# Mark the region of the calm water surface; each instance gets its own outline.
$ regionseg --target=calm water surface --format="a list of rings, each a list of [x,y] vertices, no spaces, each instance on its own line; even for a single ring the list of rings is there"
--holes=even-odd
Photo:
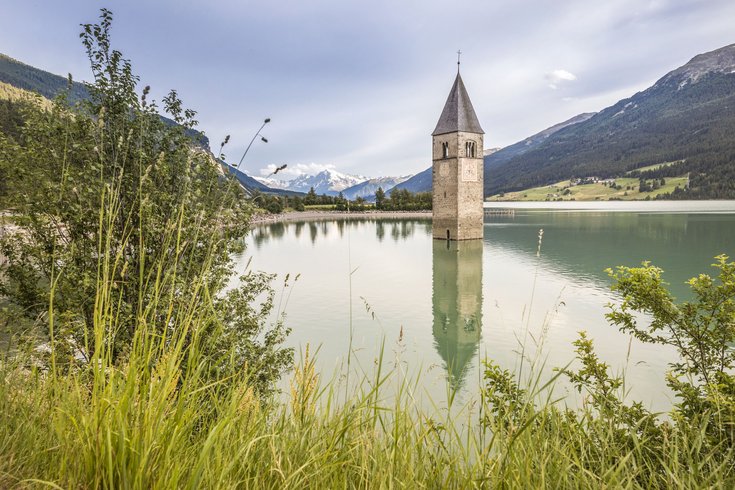
[[[671,398],[663,380],[667,365],[674,357],[673,350],[637,342],[605,322],[606,305],[620,300],[609,291],[610,281],[604,269],[618,265],[636,266],[646,259],[662,268],[676,298],[688,298],[687,279],[710,268],[714,256],[723,253],[735,257],[735,202],[654,203],[553,203],[551,210],[548,203],[492,203],[492,207],[512,207],[514,216],[487,216],[482,241],[451,243],[431,239],[431,219],[334,220],[269,224],[255,228],[248,238],[248,253],[237,260],[243,270],[252,256],[251,268],[300,278],[284,295],[287,324],[293,329],[288,344],[301,351],[306,345],[319,346],[318,363],[322,374],[343,373],[351,342],[353,368],[371,372],[384,340],[386,360],[412,376],[420,375],[419,394],[439,405],[446,404],[448,387],[457,389],[460,400],[469,401],[478,393],[481,359],[488,358],[509,369],[518,369],[522,344],[526,357],[544,360],[543,377],[552,376],[552,368],[563,366],[573,360],[573,342],[582,329],[594,340],[599,356],[617,371],[625,371],[630,400],[639,400],[657,411],[670,407]],[[574,404],[575,395],[562,385],[559,389]],[[538,256],[540,228],[544,233]]]

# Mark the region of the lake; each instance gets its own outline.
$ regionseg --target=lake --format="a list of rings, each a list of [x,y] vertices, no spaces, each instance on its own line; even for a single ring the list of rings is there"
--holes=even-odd
[[[483,241],[449,242],[431,239],[431,219],[342,219],[274,223],[255,227],[247,238],[247,253],[236,258],[241,271],[251,259],[251,268],[279,274],[273,285],[291,333],[287,343],[298,350],[319,348],[317,366],[325,377],[344,374],[350,349],[351,371],[371,372],[384,342],[386,364],[417,380],[417,394],[445,407],[450,390],[465,403],[477,395],[483,359],[487,358],[510,370],[519,370],[521,355],[537,364],[543,380],[553,375],[553,368],[565,366],[574,358],[573,343],[582,329],[594,340],[598,355],[617,372],[625,372],[629,400],[639,400],[654,410],[667,410],[673,401],[664,381],[667,363],[676,358],[673,349],[641,343],[606,323],[607,304],[620,301],[611,291],[605,268],[621,265],[636,266],[646,259],[661,268],[673,294],[679,299],[688,299],[686,280],[702,272],[714,273],[710,266],[717,254],[735,255],[735,201],[666,202],[637,202],[491,203],[490,208],[513,209],[513,214],[486,216]],[[562,382],[556,393],[576,404],[575,394]],[[286,274],[299,279],[285,290],[281,285]]]

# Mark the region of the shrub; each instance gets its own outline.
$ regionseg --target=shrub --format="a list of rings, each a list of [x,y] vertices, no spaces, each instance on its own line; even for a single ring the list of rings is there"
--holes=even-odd
[[[138,329],[154,327],[163,340],[172,333],[173,317],[205,307],[210,309],[198,333],[209,336],[213,359],[234,355],[243,363],[267,365],[270,372],[282,371],[291,355],[277,346],[286,331],[280,323],[268,331],[264,318],[269,312],[268,300],[260,310],[250,305],[257,292],[269,295],[266,277],[246,273],[239,288],[223,297],[232,273],[232,253],[243,249],[241,237],[247,232],[251,210],[235,180],[225,177],[209,153],[195,146],[184,132],[196,124],[194,112],[185,108],[174,90],[163,99],[163,106],[177,124],[162,123],[156,103],[147,100],[148,87],[137,93],[138,78],[133,74],[130,62],[110,45],[111,12],[103,9],[100,24],[84,24],[81,36],[96,80],[88,88],[92,98],[70,107],[62,95],[49,110],[28,110],[18,138],[0,137],[0,169],[10,169],[7,202],[20,229],[3,237],[0,246],[7,260],[0,273],[0,293],[9,303],[8,308],[20,312],[35,325],[36,341],[50,341],[58,368],[66,369],[89,364],[103,341],[114,363],[130,356]],[[109,280],[116,300],[109,311],[100,311],[100,286]],[[114,311],[114,336],[101,338],[94,332]],[[267,391],[272,379],[257,388]]]

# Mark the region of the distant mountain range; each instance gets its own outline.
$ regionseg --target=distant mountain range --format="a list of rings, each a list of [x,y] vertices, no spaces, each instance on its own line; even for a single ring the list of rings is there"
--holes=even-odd
[[[348,188],[365,181],[366,177],[345,174],[331,169],[326,169],[314,175],[303,174],[289,181],[256,177],[256,180],[272,188],[306,193],[313,187],[317,194],[336,195],[340,192]]]
[[[291,180],[281,180],[269,178],[255,178],[258,182],[271,188],[306,193],[313,187],[318,195],[324,194],[335,196],[341,192],[343,196],[351,200],[361,197],[367,200],[372,200],[378,188],[381,187],[385,190],[389,189],[411,177],[412,176],[396,177],[382,177],[370,179],[362,176],[345,174],[331,169],[327,169],[314,175],[303,174]]]
[[[598,176],[602,178],[619,176],[628,171],[658,163],[684,161],[666,168],[667,176],[689,174],[689,188],[674,198],[735,198],[735,43],[708,53],[698,55],[686,64],[668,73],[649,88],[617,103],[584,120],[558,130],[533,148],[497,165],[493,165],[492,155],[485,160],[485,195],[489,195],[550,184],[573,177]]]
[[[347,198],[353,200],[359,197],[361,197],[368,201],[373,201],[378,188],[381,188],[386,191],[405,181],[411,177],[411,174],[406,176],[394,177],[382,177],[369,179],[344,190],[343,195]]]
[[[19,88],[37,93],[47,98],[51,99],[68,88],[68,79],[31,66],[0,53],[0,81]],[[71,87],[69,94],[69,98],[71,102],[75,102],[89,98],[89,92],[82,82],[74,82]]]
[[[486,168],[490,169],[501,165],[538,147],[550,137],[559,131],[567,127],[586,121],[596,114],[594,113],[582,113],[567,120],[552,126],[521,141],[484,156]]]
[[[596,113],[582,114],[484,157],[485,196],[552,184],[569,178],[596,176],[602,178],[619,176],[631,170],[660,163],[683,161],[658,172],[665,176],[689,174],[689,188],[672,197],[681,198],[735,198],[735,43],[695,57],[685,65],[668,73],[649,88]],[[431,168],[396,186],[417,192],[431,190]]]
[[[255,178],[236,168],[220,160],[216,160],[222,166],[223,170],[233,175],[245,189],[250,196],[255,191],[263,193],[285,195],[301,195],[301,193],[292,191],[285,189],[274,189],[264,184]]]

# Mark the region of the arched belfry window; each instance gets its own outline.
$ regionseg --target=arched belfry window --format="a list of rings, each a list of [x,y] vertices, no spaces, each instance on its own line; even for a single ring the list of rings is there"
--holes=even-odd
[[[449,144],[448,142],[444,142],[443,144],[442,142],[442,158],[448,158],[449,156]]]
[[[474,141],[467,141],[465,144],[465,153],[466,157],[471,158],[475,158],[476,156],[476,145]]]

